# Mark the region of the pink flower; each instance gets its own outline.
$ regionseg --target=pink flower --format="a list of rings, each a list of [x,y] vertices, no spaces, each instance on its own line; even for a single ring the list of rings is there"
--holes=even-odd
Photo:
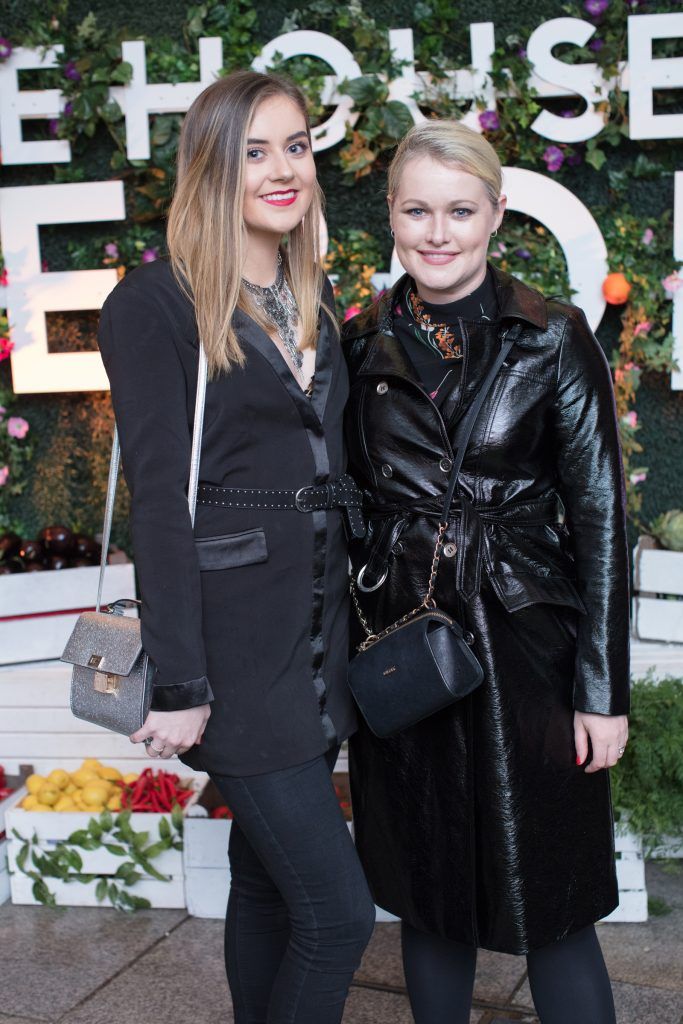
[[[0,60],[4,60],[10,57],[12,53],[13,49],[12,45],[5,37],[0,37]]]
[[[479,123],[483,131],[495,131],[499,129],[500,123],[497,113],[493,110],[487,110],[480,113],[478,116]]]
[[[652,326],[651,322],[647,321],[642,321],[635,326],[634,333],[634,338],[642,334],[646,334],[650,331]]]
[[[654,238],[654,231],[648,227],[644,232],[641,239],[641,243],[647,246],[650,245]]]
[[[119,250],[117,245],[114,241],[109,243],[105,244],[104,249],[105,254],[109,257],[116,259],[119,257]]]
[[[0,362],[10,357],[10,355],[14,347],[14,343],[7,337],[0,337]]]
[[[634,472],[636,473],[631,473],[629,478],[632,485],[636,485],[644,482],[647,478],[647,472]]]
[[[344,315],[344,320],[345,322],[359,314],[361,311],[361,307],[358,305],[353,305],[348,307]]]
[[[9,282],[8,273],[7,268],[3,268],[2,272],[0,274],[0,286],[7,286]]]
[[[4,486],[6,483],[9,476],[9,467],[6,465],[0,468],[0,486]]]
[[[622,417],[622,421],[631,428],[634,429],[637,427],[638,419],[637,411],[630,411]]]
[[[159,253],[157,247],[152,247],[145,249],[142,253],[141,259],[143,263],[154,262],[158,257]]]
[[[679,276],[678,271],[674,271],[661,281],[663,287],[668,298],[673,299],[675,294],[683,285],[683,279]]]
[[[564,153],[558,146],[550,145],[544,152],[542,158],[546,163],[548,171],[555,172],[560,169],[564,161]]]
[[[23,439],[29,431],[29,425],[27,421],[21,417],[10,417],[7,422],[7,431],[10,436],[17,439]]]

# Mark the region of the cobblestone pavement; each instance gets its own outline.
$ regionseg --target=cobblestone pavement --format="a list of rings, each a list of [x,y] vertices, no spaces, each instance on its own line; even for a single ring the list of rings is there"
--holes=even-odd
[[[104,909],[22,907],[6,904],[0,907],[0,1024],[138,1024],[143,1021],[165,1024],[233,1024],[222,956],[222,922],[189,917],[184,910],[145,911],[130,915]],[[683,865],[648,864],[649,895],[666,904],[670,913],[651,918],[648,923],[600,925],[599,934],[614,985],[618,1024],[683,1024]],[[350,994],[343,1024],[412,1024],[401,968],[397,924],[378,924]],[[484,952],[480,954],[471,1024],[506,1024],[511,1021],[536,1022],[522,958]]]

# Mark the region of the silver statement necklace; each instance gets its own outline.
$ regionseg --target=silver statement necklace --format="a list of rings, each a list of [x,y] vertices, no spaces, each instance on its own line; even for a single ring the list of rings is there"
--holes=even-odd
[[[286,351],[297,370],[301,371],[304,356],[297,344],[296,326],[298,321],[298,311],[296,302],[285,276],[282,255],[278,251],[278,265],[276,279],[272,285],[264,287],[256,285],[242,277],[242,283],[257,305],[274,325]]]

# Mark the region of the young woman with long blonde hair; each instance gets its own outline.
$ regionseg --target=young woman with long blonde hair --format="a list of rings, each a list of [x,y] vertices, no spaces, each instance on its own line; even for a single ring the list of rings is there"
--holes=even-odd
[[[347,563],[345,530],[360,532],[355,510],[360,500],[345,472],[342,415],[349,387],[318,244],[322,205],[303,95],[287,80],[247,71],[221,78],[199,95],[186,116],[180,141],[177,186],[168,222],[169,259],[141,266],[118,284],[101,311],[100,348],[110,380],[131,502],[132,537],[142,599],[142,642],[156,669],[151,712],[132,742],[144,742],[150,757],[166,759],[177,753],[188,766],[209,772],[234,814],[229,850],[232,880],[225,935],[226,964],[237,1024],[338,1024],[350,982],[373,927],[373,905],[332,785],[331,772],[341,742],[355,730],[355,718],[346,683],[347,627]],[[194,531],[188,510],[187,493],[200,340],[209,368]]]

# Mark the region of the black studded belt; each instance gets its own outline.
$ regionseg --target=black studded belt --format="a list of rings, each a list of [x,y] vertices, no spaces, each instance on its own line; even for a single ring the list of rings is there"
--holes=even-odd
[[[366,529],[362,513],[363,494],[350,476],[345,475],[337,480],[322,484],[302,487],[298,489],[228,488],[199,483],[196,501],[200,504],[231,508],[277,510],[296,510],[303,513],[339,508],[344,511],[351,535],[355,538],[365,537]]]

